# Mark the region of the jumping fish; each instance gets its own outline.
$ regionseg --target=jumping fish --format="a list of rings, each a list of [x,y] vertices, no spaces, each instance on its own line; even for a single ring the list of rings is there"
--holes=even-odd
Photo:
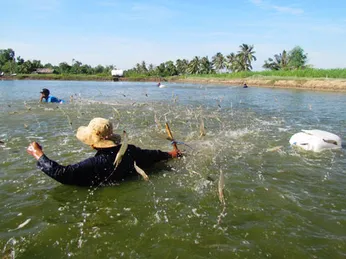
[[[220,168],[220,173],[218,185],[219,199],[222,204],[225,205],[224,191],[224,175],[222,170]]]
[[[123,156],[125,153],[128,147],[128,139],[126,131],[123,131],[123,141],[119,150],[116,156],[115,160],[113,164],[115,165],[115,167],[116,169],[121,162],[123,157]]]
[[[30,218],[28,219],[24,222],[20,224],[17,228],[10,230],[9,229],[9,233],[11,231],[17,230],[24,227],[25,226],[32,220]]]
[[[278,151],[284,146],[276,146],[272,148],[269,148],[265,151],[269,152],[273,152]]]
[[[155,112],[154,119],[156,124],[159,131],[163,130],[162,129],[162,127],[158,119],[157,118],[156,113]]]
[[[134,167],[137,172],[137,173],[141,175],[145,181],[149,181],[149,177],[148,176],[144,171],[145,170],[143,170],[138,166],[137,165],[135,160],[134,165]]]
[[[177,147],[177,145],[174,139],[171,131],[169,126],[167,122],[166,121],[165,126],[168,137],[168,139],[172,141],[172,143],[174,150],[175,150],[179,149]]]
[[[112,107],[113,109],[117,114],[120,119],[120,113],[119,112],[116,108]]]
[[[200,118],[201,121],[200,126],[200,137],[207,135],[206,134],[205,128],[204,125],[204,120],[201,116],[201,120]]]

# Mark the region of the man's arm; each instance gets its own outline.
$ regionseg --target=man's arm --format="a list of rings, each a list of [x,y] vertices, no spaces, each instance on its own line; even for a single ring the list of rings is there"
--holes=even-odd
[[[79,163],[67,166],[63,166],[54,161],[50,159],[43,153],[42,148],[37,142],[32,142],[27,149],[27,152],[31,155],[37,160],[37,164],[38,168],[42,170],[46,174],[57,181],[63,184],[75,185],[84,186],[92,185],[93,179],[96,183],[98,179],[95,178],[95,169],[97,164],[96,160],[101,158],[92,157],[85,160]]]
[[[140,167],[146,168],[151,166],[157,162],[164,160],[169,160],[167,159],[175,158],[181,155],[181,152],[178,150],[174,150],[170,152],[164,152],[160,150],[154,150],[142,149],[133,145],[129,145],[129,151],[131,155],[136,162],[136,164]]]
[[[90,186],[94,184],[93,181],[98,182],[98,179],[96,179],[97,174],[95,172],[95,166],[97,158],[93,157],[87,159],[76,164],[71,165],[63,166],[56,162],[50,159],[46,155],[42,155],[37,162],[37,167],[41,170],[47,175],[59,182],[63,184],[83,186]]]

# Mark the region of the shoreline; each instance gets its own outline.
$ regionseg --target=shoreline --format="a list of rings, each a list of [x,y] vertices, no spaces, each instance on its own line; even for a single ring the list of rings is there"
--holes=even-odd
[[[119,78],[119,82],[159,82],[157,81],[166,82],[184,83],[203,84],[212,84],[232,86],[241,86],[245,83],[250,87],[261,87],[277,89],[297,89],[319,91],[342,92],[346,92],[346,79],[324,79],[302,78],[297,79],[287,78],[240,78],[236,79],[218,78],[199,78],[193,77],[189,78],[173,77],[169,78],[151,77],[145,78]],[[78,81],[113,81],[111,77],[107,77],[91,76],[90,78],[81,76],[51,76],[47,75],[41,76],[21,76],[6,76],[0,77],[0,80],[45,80]]]
[[[208,78],[202,78],[198,79],[192,78],[185,78],[187,79],[182,79],[166,80],[169,82],[194,83],[209,84],[228,85],[237,86],[241,87],[245,82],[249,87],[261,87],[277,89],[297,89],[308,90],[321,91],[342,92],[346,92],[346,79],[263,79],[251,79],[247,78],[241,79],[230,79]]]

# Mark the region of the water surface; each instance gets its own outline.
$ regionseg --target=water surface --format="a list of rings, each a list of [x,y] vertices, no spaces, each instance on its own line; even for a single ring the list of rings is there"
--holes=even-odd
[[[319,129],[332,132],[346,138],[345,94],[295,90],[229,86],[167,83],[168,88],[159,88],[153,83],[41,81],[0,81],[0,138],[5,144],[0,145],[0,207],[0,247],[4,254],[14,254],[16,258],[241,258],[342,258],[346,257],[345,149],[320,153],[302,152],[290,147],[288,141],[291,136],[302,129]],[[187,152],[184,158],[157,165],[150,172],[150,183],[140,178],[113,186],[96,189],[60,185],[37,169],[33,158],[25,153],[29,142],[37,141],[42,145],[47,156],[65,165],[93,156],[95,152],[75,138],[76,128],[87,123],[94,117],[105,117],[112,121],[117,132],[125,130],[129,133],[129,142],[143,148],[170,150],[171,146],[162,127],[168,122],[175,137],[186,144],[179,147]],[[66,104],[38,104],[39,93],[42,88],[49,88],[54,96],[65,99]],[[218,201],[218,179],[221,170],[225,176],[225,207]],[[207,136],[200,136],[200,123],[203,118]]]

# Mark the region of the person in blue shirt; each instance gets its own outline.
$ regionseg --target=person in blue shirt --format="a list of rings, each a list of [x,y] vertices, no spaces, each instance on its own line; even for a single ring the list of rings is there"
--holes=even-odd
[[[57,97],[51,96],[50,97],[50,93],[49,89],[44,88],[40,93],[41,93],[40,100],[40,102],[44,102],[57,103],[64,103],[64,100],[56,98]]]

